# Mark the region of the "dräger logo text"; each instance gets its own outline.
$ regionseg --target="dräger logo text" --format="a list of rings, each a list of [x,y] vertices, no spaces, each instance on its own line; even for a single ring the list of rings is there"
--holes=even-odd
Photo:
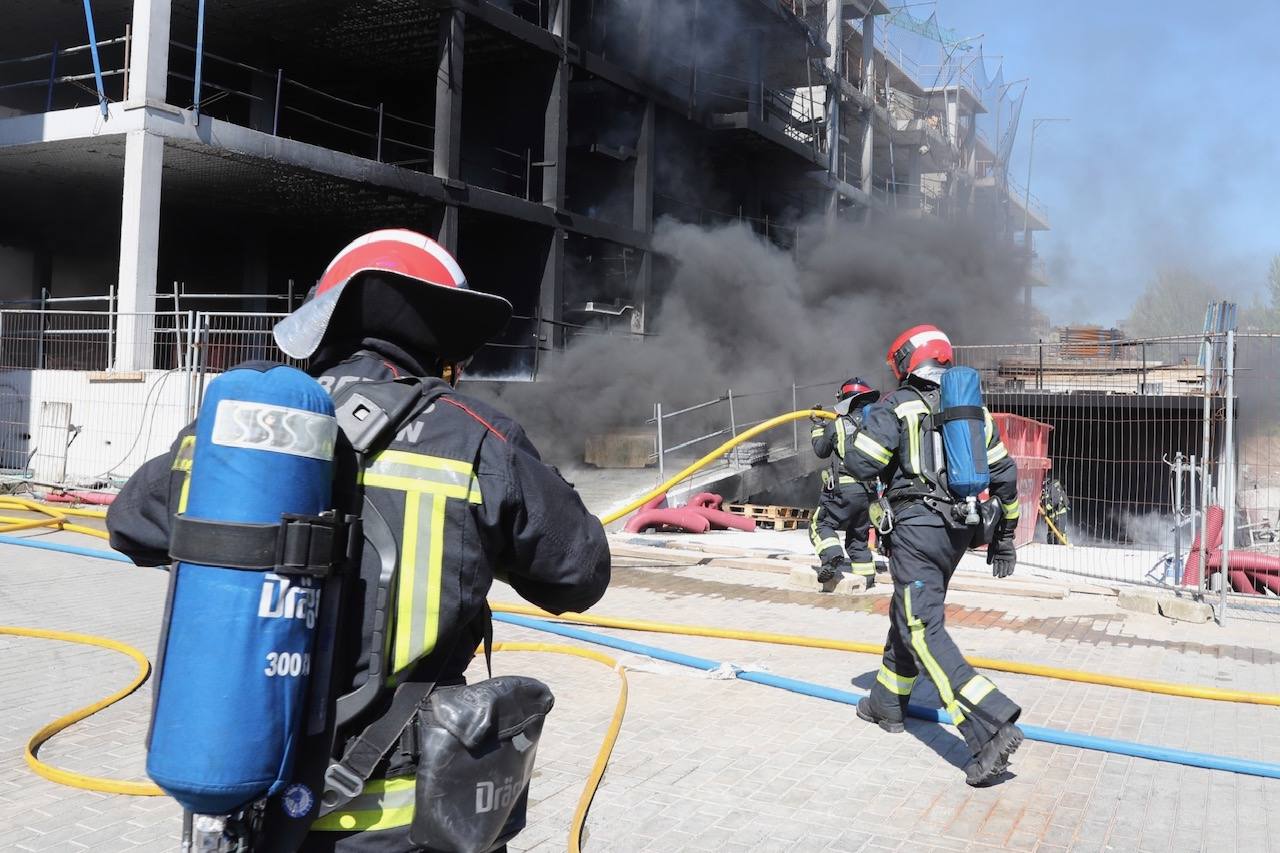
[[[258,616],[264,618],[304,619],[308,628],[314,628],[318,606],[318,590],[312,584],[312,580],[306,577],[293,579],[266,572],[261,593]]]

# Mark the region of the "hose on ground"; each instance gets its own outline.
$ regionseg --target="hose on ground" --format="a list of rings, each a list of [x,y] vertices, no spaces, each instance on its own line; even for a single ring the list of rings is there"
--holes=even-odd
[[[711,627],[577,614],[554,615],[530,605],[494,603],[490,608],[495,612],[537,617],[601,627],[658,633],[735,640],[870,654],[877,656],[883,654],[883,645],[814,637],[762,632],[744,631]],[[975,668],[1114,687],[1174,696],[1280,707],[1280,695],[1238,691],[1206,686],[1188,685],[997,659],[967,656],[967,661]]]
[[[1044,727],[1020,724],[1024,736],[1032,740],[1227,772],[1280,779],[1280,765],[1100,737]],[[563,625],[509,613],[494,613],[495,620],[706,671],[724,671],[725,663],[586,631],[569,625]],[[745,671],[732,668],[733,675],[738,679],[848,705],[856,705],[866,694],[843,690],[763,672]],[[907,710],[909,716],[950,725],[951,720],[944,710],[911,704]]]

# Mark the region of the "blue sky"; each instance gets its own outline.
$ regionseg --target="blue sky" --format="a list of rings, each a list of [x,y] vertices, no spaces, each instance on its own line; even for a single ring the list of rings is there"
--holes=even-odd
[[[1165,266],[1186,267],[1220,283],[1224,290],[1246,304],[1262,288],[1270,258],[1280,252],[1280,63],[1275,42],[1280,29],[1280,1],[1248,0],[1221,6],[1217,3],[1145,0],[1085,4],[1039,0],[937,0],[938,22],[965,37],[981,33],[986,55],[1003,55],[1005,79],[1032,77],[1011,170],[1019,182],[1027,179],[1027,148],[1032,117],[1070,117],[1070,123],[1042,125],[1036,136],[1032,190],[1048,207],[1053,231],[1039,235],[1037,246],[1055,280],[1051,291],[1037,291],[1037,301],[1055,321],[1119,322],[1155,271]],[[929,4],[910,8],[916,18],[929,15]],[[999,60],[987,59],[992,75]]]

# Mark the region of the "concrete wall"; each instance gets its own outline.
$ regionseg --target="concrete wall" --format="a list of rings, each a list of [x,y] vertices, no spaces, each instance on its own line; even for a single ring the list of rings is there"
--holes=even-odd
[[[74,482],[95,479],[123,480],[146,460],[166,450],[179,430],[187,423],[185,374],[163,370],[128,375],[132,381],[105,381],[110,374],[75,371],[0,371],[0,468],[10,470],[32,468],[37,479]]]

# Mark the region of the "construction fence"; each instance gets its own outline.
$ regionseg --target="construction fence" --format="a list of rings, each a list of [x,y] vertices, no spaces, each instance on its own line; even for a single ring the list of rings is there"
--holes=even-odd
[[[957,347],[956,361],[979,369],[988,407],[1043,424],[1048,433],[1043,458],[1022,459],[1026,474],[1038,479],[1044,496],[1031,543],[1019,551],[1022,565],[1112,581],[1163,587],[1210,601],[1221,619],[1229,614],[1280,620],[1280,402],[1274,390],[1280,369],[1280,335],[1223,332],[1204,335],[1136,340],[1104,339],[1022,345]]]

